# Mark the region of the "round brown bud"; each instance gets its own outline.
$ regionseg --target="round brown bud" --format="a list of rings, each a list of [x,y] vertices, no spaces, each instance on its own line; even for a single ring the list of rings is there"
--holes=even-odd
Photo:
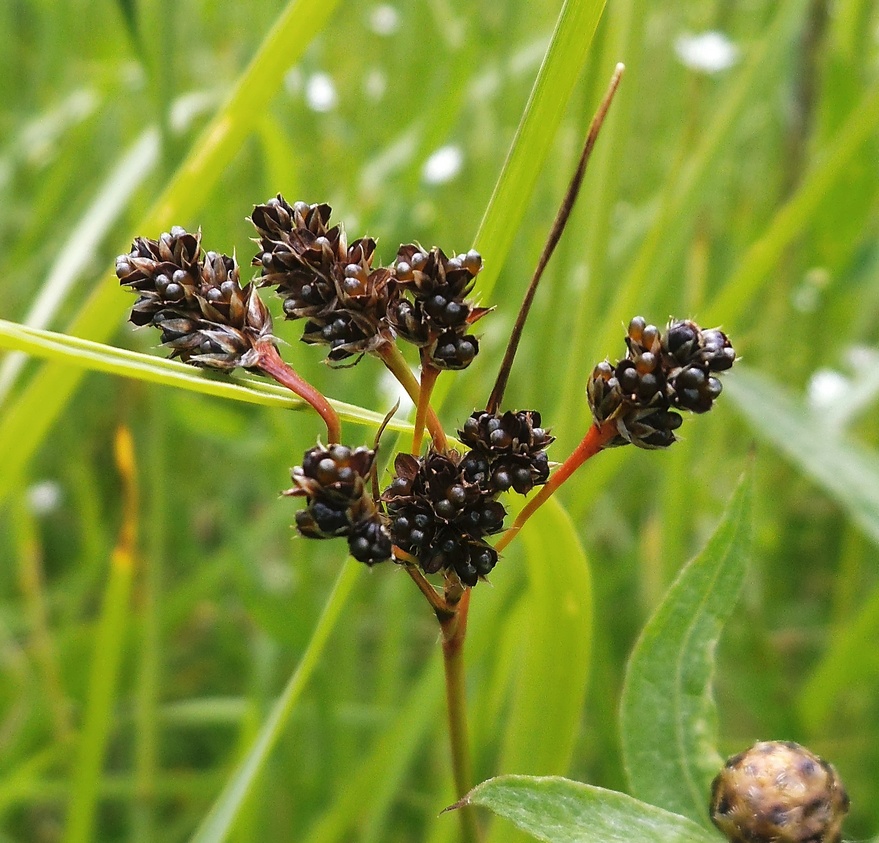
[[[805,748],[794,742],[773,741],[757,743],[749,749],[729,759],[712,783],[711,820],[734,843],[835,843],[840,843],[842,819],[849,808],[849,799],[836,771],[831,765]]]

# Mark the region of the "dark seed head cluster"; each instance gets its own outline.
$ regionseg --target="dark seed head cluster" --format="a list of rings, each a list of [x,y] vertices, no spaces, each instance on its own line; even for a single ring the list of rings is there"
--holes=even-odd
[[[364,480],[372,465],[372,451],[343,449],[345,473],[341,480],[336,463],[327,462],[330,452],[320,446],[305,453],[302,466],[293,470],[295,488],[286,494],[306,497],[308,506],[297,514],[297,528],[306,537],[348,536],[353,556],[370,564],[392,557],[392,544],[400,552],[394,561],[403,562],[414,556],[424,573],[457,577],[465,586],[473,586],[496,566],[498,554],[485,539],[503,529],[506,509],[496,498],[510,489],[524,494],[547,481],[550,467],[544,450],[554,441],[535,410],[497,414],[474,412],[459,435],[469,451],[441,453],[431,449],[422,457],[399,453],[394,462],[394,475],[377,505],[369,498]],[[358,555],[350,537],[363,520],[368,521],[373,544],[367,559]],[[368,464],[360,453],[371,455]]]
[[[137,326],[152,325],[160,329],[163,344],[171,349],[171,355],[193,365],[225,370],[238,367],[253,368],[257,367],[259,343],[273,343],[271,317],[252,283],[241,286],[238,266],[233,258],[214,252],[202,253],[200,232],[191,234],[178,226],[156,240],[140,237],[135,239],[130,253],[116,258],[116,273],[121,283],[139,295],[130,313],[130,321]]]
[[[474,306],[465,299],[482,267],[481,257],[474,251],[450,258],[437,248],[427,251],[415,244],[401,246],[392,267],[373,267],[376,243],[372,238],[357,239],[349,246],[342,225],[329,226],[331,209],[328,205],[288,204],[280,194],[265,204],[255,206],[251,219],[258,232],[259,251],[252,264],[261,268],[261,286],[274,287],[282,299],[286,319],[306,319],[302,341],[329,346],[328,362],[340,363],[351,357],[374,351],[398,336],[422,349],[422,357],[439,369],[466,369],[478,352],[478,340],[467,329],[488,310]]]
[[[841,825],[850,805],[847,793],[834,767],[807,749],[794,742],[757,742],[749,749],[730,758],[713,782],[710,812],[712,822],[734,843],[838,843],[841,839]]]
[[[595,366],[586,391],[596,424],[615,423],[618,435],[608,444],[612,446],[631,443],[639,447],[651,449],[667,448],[677,439],[674,432],[681,424],[680,410],[701,413],[709,411],[722,389],[718,375],[732,366],[737,356],[725,334],[717,329],[704,330],[690,320],[671,321],[664,333],[638,316],[630,321],[626,338],[627,356],[613,365],[607,360]]]
[[[305,452],[301,466],[294,468],[292,475],[294,486],[283,493],[289,496],[306,498],[307,506],[296,513],[296,526],[303,536],[320,539],[347,537],[351,554],[359,561],[371,565],[389,558],[392,545],[381,515],[369,491],[368,484],[375,458],[375,451],[364,447],[353,449],[335,444],[328,447],[318,445]]]
[[[468,299],[483,264],[476,250],[449,257],[439,247],[427,250],[416,244],[401,245],[391,266],[375,266],[376,241],[367,237],[349,242],[342,225],[331,225],[329,204],[288,203],[281,194],[254,208],[250,219],[256,230],[258,280],[242,286],[234,257],[202,250],[201,235],[176,227],[156,240],[136,237],[129,254],[118,256],[115,270],[121,284],[138,294],[129,318],[136,326],[155,325],[173,356],[193,365],[228,370],[240,367],[276,374],[267,346],[277,355],[271,317],[256,288],[273,287],[281,299],[285,319],[304,319],[303,342],[328,346],[327,361],[338,365],[401,339],[418,347],[423,367],[449,371],[467,368],[480,349],[471,327],[489,311]],[[307,505],[295,516],[299,533],[310,538],[346,537],[353,557],[370,565],[391,558],[472,586],[494,568],[499,556],[486,539],[503,528],[506,510],[497,497],[511,490],[524,495],[546,482],[551,472],[545,449],[554,441],[537,411],[474,412],[458,432],[464,452],[429,450],[425,456],[398,455],[390,485],[379,495],[374,474],[375,450],[333,444],[309,449],[293,473],[293,487],[284,494],[305,499]],[[732,366],[737,356],[724,332],[703,329],[690,320],[671,321],[664,333],[638,316],[628,324],[626,356],[615,364],[604,360],[593,371],[586,390],[596,425],[614,424],[615,434],[608,445],[634,444],[643,448],[665,448],[674,442],[682,411],[706,413],[722,390],[718,375]]]

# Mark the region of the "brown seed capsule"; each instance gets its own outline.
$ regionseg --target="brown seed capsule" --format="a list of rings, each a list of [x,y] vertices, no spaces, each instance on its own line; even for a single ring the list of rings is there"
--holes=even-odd
[[[757,743],[749,749],[729,759],[712,783],[711,820],[734,843],[840,843],[842,819],[849,808],[849,799],[836,771],[831,765],[805,748],[794,742],[771,741]]]

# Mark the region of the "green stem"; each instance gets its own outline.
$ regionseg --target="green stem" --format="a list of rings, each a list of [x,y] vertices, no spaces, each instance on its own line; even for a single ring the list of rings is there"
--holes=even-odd
[[[385,365],[398,380],[417,407],[419,406],[421,389],[419,384],[402,355],[397,346],[392,343],[386,343],[377,349],[377,353]],[[434,410],[428,405],[425,410],[425,422],[435,449],[444,453],[448,448],[447,439]]]
[[[467,588],[454,615],[444,620],[440,619],[446,686],[449,731],[456,795],[461,800],[473,787],[473,777],[466,716],[466,689],[463,652],[471,590]],[[462,843],[478,843],[480,836],[473,807],[462,807],[458,812],[461,821]]]
[[[259,369],[299,396],[314,408],[322,418],[326,424],[329,443],[338,443],[341,439],[341,423],[338,415],[325,396],[318,390],[299,376],[281,357],[277,347],[272,343],[265,343],[260,346]]]
[[[547,482],[534,497],[530,499],[521,511],[510,528],[504,532],[494,547],[500,553],[515,537],[526,522],[585,461],[599,452],[618,433],[614,422],[606,422],[600,426],[595,424],[591,425],[585,437],[564,463],[554,471]]]

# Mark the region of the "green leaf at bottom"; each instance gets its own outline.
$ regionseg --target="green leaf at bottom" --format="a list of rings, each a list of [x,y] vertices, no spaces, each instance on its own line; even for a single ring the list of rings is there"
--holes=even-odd
[[[472,790],[461,803],[482,806],[509,820],[522,830],[547,843],[716,843],[717,836],[685,818],[639,801],[624,794],[556,777],[501,776],[484,782]]]
[[[715,533],[700,554],[684,567],[643,631],[629,661],[621,705],[621,733],[624,761],[632,793],[640,799],[707,824],[710,781],[723,762],[716,751],[716,713],[711,687],[715,649],[723,625],[732,612],[744,580],[750,541],[751,483],[747,474],[738,486]]]

